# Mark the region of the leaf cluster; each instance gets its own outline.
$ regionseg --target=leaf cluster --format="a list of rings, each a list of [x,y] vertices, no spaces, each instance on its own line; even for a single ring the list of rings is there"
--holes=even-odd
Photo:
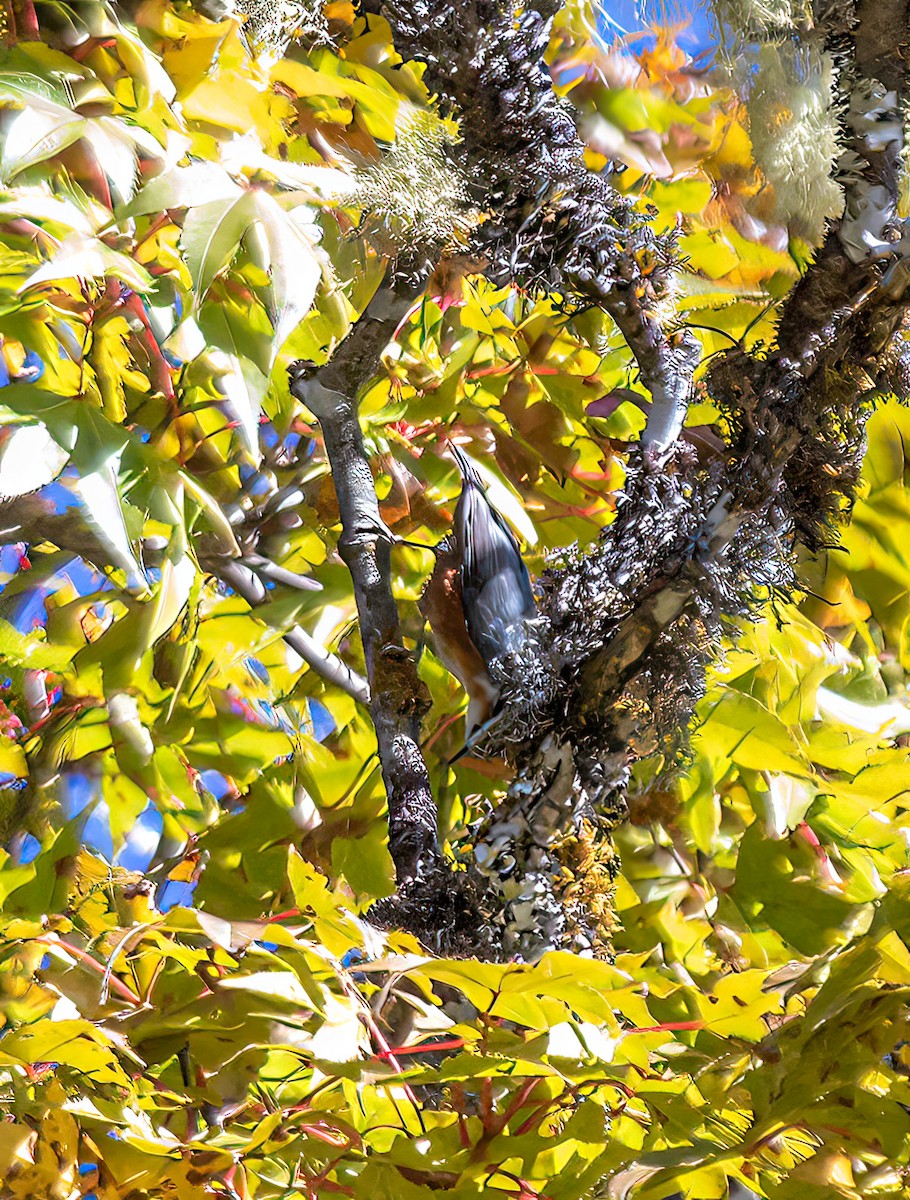
[[[756,608],[744,635],[710,674],[690,763],[668,776],[669,743],[641,748],[629,823],[618,832],[612,962],[554,952],[535,964],[440,960],[403,934],[376,932],[369,907],[394,890],[374,733],[356,702],[305,665],[281,636],[298,623],[362,670],[351,584],[338,555],[339,511],[317,423],[285,385],[290,359],[327,360],[404,244],[457,248],[475,231],[476,182],[450,168],[458,130],[435,110],[418,70],[397,59],[385,21],[327,5],[335,46],[292,41],[283,56],[251,54],[249,23],[164,0],[135,5],[40,4],[41,41],[10,28],[0,71],[0,491],[6,499],[0,565],[0,1014],[0,1192],[11,1197],[310,1197],[551,1196],[725,1197],[734,1182],[770,1197],[901,1195],[908,1161],[907,991],[910,986],[905,678],[910,666],[906,410],[890,403],[875,416],[851,527],[808,577],[815,599]],[[628,349],[606,316],[483,279],[476,260],[444,256],[362,399],[361,417],[384,522],[417,545],[391,551],[407,646],[424,641],[416,602],[458,494],[457,473],[442,449],[450,432],[471,443],[495,502],[521,535],[535,576],[567,548],[590,549],[613,519],[646,400]],[[584,38],[567,7],[547,51],[560,90],[576,108],[593,168],[619,158],[624,202],[659,236],[677,228],[687,267],[665,304],[701,338],[705,363],[734,338],[749,346],[772,339],[775,306],[796,281],[807,248],[776,224],[732,89],[688,72],[669,38],[634,59]],[[432,699],[426,752],[451,857],[471,854],[478,819],[503,796],[498,765],[470,759],[448,765],[461,743],[463,694],[428,646],[419,667]],[[276,566],[255,612],[218,574],[254,554]],[[702,391],[688,418],[693,453],[708,453],[726,418]],[[568,896],[597,884],[606,911],[613,883],[589,874],[582,829]],[[314,575],[318,594],[288,581]]]

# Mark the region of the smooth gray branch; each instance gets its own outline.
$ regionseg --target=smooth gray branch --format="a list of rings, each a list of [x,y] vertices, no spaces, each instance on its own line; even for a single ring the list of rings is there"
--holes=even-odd
[[[336,686],[360,703],[366,705],[370,704],[370,691],[366,680],[350,667],[338,656],[319,643],[300,627],[296,627],[281,632],[283,639],[301,658],[313,670],[329,684]],[[218,577],[249,604],[254,611],[268,596],[260,582],[250,570],[237,560],[227,559],[217,569]]]
[[[358,394],[376,372],[382,352],[413,301],[417,289],[413,283],[386,283],[380,288],[333,358],[319,370],[298,362],[290,367],[292,393],[319,419],[336,493],[343,530],[338,551],[351,572],[371,693],[371,711],[388,799],[390,850],[395,863],[399,887],[439,864],[441,858],[437,842],[437,812],[420,747],[420,721],[429,704],[412,656],[402,644],[399,616],[391,585],[391,543],[381,515],[358,416]]]

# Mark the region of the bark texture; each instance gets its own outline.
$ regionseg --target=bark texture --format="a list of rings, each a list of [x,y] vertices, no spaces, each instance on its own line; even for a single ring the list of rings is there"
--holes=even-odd
[[[724,413],[728,449],[705,464],[677,440],[698,356],[689,332],[663,328],[656,312],[672,283],[676,248],[600,176],[587,172],[571,111],[554,93],[543,58],[554,6],[547,0],[530,8],[496,0],[366,0],[365,9],[386,16],[401,55],[426,64],[425,82],[460,122],[463,140],[453,151],[486,220],[474,250],[485,255],[493,279],[561,292],[569,305],[600,304],[624,334],[654,401],[642,445],[629,455],[626,487],[616,518],[593,555],[572,554],[544,577],[532,659],[497,664],[507,711],[493,735],[493,748],[511,757],[516,773],[507,798],[473,835],[478,862],[491,883],[485,906],[502,954],[535,957],[553,945],[604,953],[603,908],[576,873],[580,861],[602,882],[612,869],[608,831],[622,816],[630,767],[637,759],[658,754],[669,768],[679,761],[707,668],[725,630],[772,594],[789,594],[795,585],[797,549],[819,550],[849,505],[861,462],[864,426],[874,388],[891,385],[904,369],[892,341],[904,317],[907,275],[896,203],[902,128],[897,115],[907,76],[884,6],[906,28],[902,4],[817,5],[815,27],[802,35],[815,47],[835,50],[843,94],[846,155],[841,170],[847,210],[782,310],[779,344],[763,359],[735,349],[718,360],[708,376],[709,393]]]
[[[351,574],[369,683],[369,704],[388,801],[390,851],[396,868],[397,894],[393,901],[374,906],[372,919],[413,929],[426,943],[456,952],[473,950],[482,940],[478,907],[467,874],[453,875],[444,862],[438,844],[437,811],[420,745],[421,720],[430,705],[425,689],[418,679],[415,660],[402,643],[399,615],[391,584],[391,551],[393,539],[382,519],[358,416],[358,392],[379,370],[381,355],[415,297],[414,281],[394,278],[381,287],[335,356],[320,369],[301,362],[291,366],[291,389],[319,420],[335,487],[342,524],[339,552]]]
[[[763,357],[736,348],[714,362],[705,383],[724,417],[726,446],[705,461],[679,440],[698,357],[697,342],[686,328],[666,328],[658,315],[674,284],[676,247],[602,175],[587,171],[571,108],[555,95],[544,59],[555,4],[548,0],[529,6],[502,0],[364,0],[363,10],[387,18],[399,53],[425,65],[424,80],[442,108],[458,117],[462,140],[448,150],[483,219],[469,248],[494,280],[561,294],[568,308],[598,305],[612,318],[630,347],[653,401],[641,445],[629,453],[625,488],[615,519],[592,554],[569,551],[539,582],[540,610],[527,649],[490,667],[505,700],[487,747],[509,758],[515,774],[503,803],[471,832],[468,870],[452,874],[438,849],[435,807],[418,741],[425,700],[412,658],[401,644],[398,614],[390,583],[390,538],[382,523],[358,421],[357,398],[415,293],[414,283],[384,284],[334,358],[319,370],[298,363],[291,387],[320,420],[345,530],[339,548],[353,579],[369,680],[370,704],[389,801],[390,843],[398,874],[399,894],[373,915],[406,926],[439,951],[534,959],[552,946],[609,954],[610,831],[622,817],[631,765],[653,755],[671,772],[683,756],[693,713],[721,637],[770,596],[794,591],[797,551],[821,549],[850,504],[861,461],[865,423],[876,389],[907,391],[907,361],[895,339],[905,314],[910,240],[896,213],[907,70],[890,19],[907,24],[904,2],[816,2],[814,26],[799,33],[814,51],[834,54],[842,92],[845,212],[781,311],[779,343]],[[402,256],[411,270],[421,257],[419,245]]]
[[[601,176],[587,169],[571,105],[555,95],[543,55],[549,43],[551,21],[559,5],[551,0],[528,6],[481,0],[461,4],[423,0],[364,0],[363,11],[381,13],[390,21],[397,51],[426,65],[424,80],[444,109],[457,115],[463,140],[454,151],[476,208],[490,218],[481,228],[474,250],[489,262],[488,274],[498,282],[518,281],[527,288],[560,292],[575,305],[599,304],[613,317],[635,356],[653,401],[644,441],[660,449],[671,444],[682,425],[697,355],[696,341],[686,330],[666,331],[656,316],[656,307],[671,285],[676,252],[674,235],[656,235],[647,217],[612,187],[609,172]]]

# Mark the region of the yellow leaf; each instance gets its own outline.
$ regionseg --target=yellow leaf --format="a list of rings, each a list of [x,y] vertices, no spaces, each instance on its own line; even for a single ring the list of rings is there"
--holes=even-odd
[[[20,746],[8,738],[0,738],[0,776],[10,774],[22,779],[28,775],[28,767],[24,751]]]
[[[875,972],[876,978],[882,982],[901,985],[910,985],[910,951],[895,931],[890,931],[878,942],[877,949],[881,957],[881,965]]]

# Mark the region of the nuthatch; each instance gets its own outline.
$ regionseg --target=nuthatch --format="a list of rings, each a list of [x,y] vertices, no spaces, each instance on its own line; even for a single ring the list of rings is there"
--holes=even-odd
[[[468,739],[494,716],[500,693],[488,669],[493,660],[520,650],[527,636],[525,621],[537,614],[529,574],[522,559],[518,542],[502,516],[492,505],[475,467],[455,444],[450,445],[462,477],[462,491],[455,510],[453,533],[435,547],[436,565],[419,603],[421,612],[431,625],[437,656],[464,687],[469,697],[466,728]]]

